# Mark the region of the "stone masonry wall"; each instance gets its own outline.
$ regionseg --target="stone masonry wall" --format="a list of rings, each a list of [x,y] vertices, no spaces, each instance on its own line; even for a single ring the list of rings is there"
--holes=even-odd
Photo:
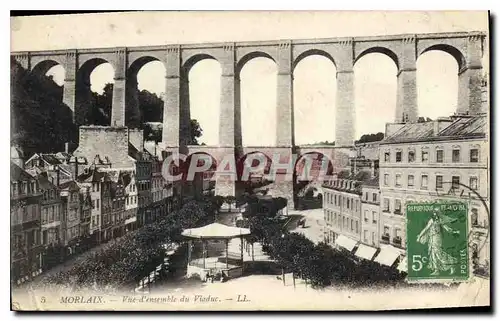
[[[131,167],[135,165],[128,155],[128,148],[129,136],[127,127],[86,126],[80,126],[79,143],[79,147],[74,151],[75,156],[79,156],[86,157],[88,161],[92,161],[96,155],[100,155],[102,159],[107,156],[111,162],[113,168],[122,167]]]

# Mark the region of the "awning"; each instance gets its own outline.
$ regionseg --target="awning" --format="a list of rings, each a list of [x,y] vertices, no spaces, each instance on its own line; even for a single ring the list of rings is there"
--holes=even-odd
[[[372,260],[377,250],[376,248],[362,244],[360,244],[356,252],[355,253],[356,256],[367,260]]]
[[[54,228],[60,225],[60,221],[53,221],[55,222],[47,223],[42,225],[42,229],[47,229]]]
[[[407,257],[405,257],[407,256],[403,257],[400,264],[398,265],[397,269],[401,272],[407,272],[408,267],[407,266]]]
[[[387,246],[385,247],[381,247],[380,253],[377,256],[374,261],[387,266],[392,266],[401,254],[401,250],[395,248],[391,246]]]
[[[136,216],[134,216],[126,220],[125,221],[125,225],[128,224],[135,222],[136,222],[137,219]]]
[[[203,227],[197,228],[187,229],[182,232],[182,235],[187,237],[203,239],[228,239],[244,235],[250,235],[250,229],[244,228],[232,227],[218,223],[213,223]]]
[[[343,235],[339,235],[335,241],[335,244],[348,250],[348,251],[352,251],[355,246],[356,246],[357,242],[354,240]]]

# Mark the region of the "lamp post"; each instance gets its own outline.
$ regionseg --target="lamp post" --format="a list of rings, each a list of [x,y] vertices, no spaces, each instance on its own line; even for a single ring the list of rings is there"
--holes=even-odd
[[[285,277],[284,267],[282,264],[282,275],[283,285],[286,286]],[[285,235],[283,233],[281,236],[282,241],[283,240],[284,240]]]

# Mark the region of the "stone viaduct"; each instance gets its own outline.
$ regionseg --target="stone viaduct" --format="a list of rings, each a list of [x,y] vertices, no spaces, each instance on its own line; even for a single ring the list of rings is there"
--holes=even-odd
[[[418,121],[416,74],[416,62],[419,56],[430,50],[439,50],[449,53],[456,59],[458,66],[459,87],[457,101],[457,114],[474,114],[480,111],[481,95],[482,58],[485,53],[486,34],[479,32],[460,32],[456,33],[414,34],[367,37],[352,37],[321,39],[195,44],[134,47],[18,52],[10,53],[25,69],[44,74],[52,67],[58,64],[64,66],[65,72],[63,102],[72,109],[75,122],[80,125],[85,114],[85,102],[89,100],[90,84],[90,75],[94,68],[107,61],[115,68],[111,122],[110,127],[132,126],[125,121],[125,111],[138,112],[137,98],[133,95],[137,86],[137,74],[141,67],[151,61],[161,61],[166,69],[162,147],[166,151],[188,153],[209,151],[216,154],[231,152],[237,154],[260,151],[267,154],[273,151],[289,155],[293,151],[302,153],[315,152],[324,153],[329,158],[340,158],[333,155],[335,150],[348,152],[353,145],[355,132],[354,101],[354,63],[364,55],[375,52],[385,54],[393,60],[397,68],[397,103],[394,121],[400,123]],[[337,69],[336,124],[335,129],[336,147],[296,147],[294,136],[293,91],[293,72],[296,65],[304,58],[311,55],[321,55],[331,60]],[[276,146],[265,150],[260,147],[242,147],[240,87],[239,74],[244,64],[255,57],[268,57],[277,64]],[[219,146],[189,146],[190,122],[188,72],[197,62],[204,59],[214,59],[219,62],[222,70],[221,76]]]

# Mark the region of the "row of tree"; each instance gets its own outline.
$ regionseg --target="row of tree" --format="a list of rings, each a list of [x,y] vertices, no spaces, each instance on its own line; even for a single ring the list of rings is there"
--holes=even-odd
[[[246,214],[252,234],[247,241],[251,242],[260,241],[265,251],[283,267],[284,271],[292,272],[294,277],[300,277],[315,287],[322,287],[334,285],[366,286],[396,284],[404,282],[404,275],[394,268],[381,265],[372,261],[360,260],[345,251],[335,249],[323,242],[316,244],[301,234],[297,233],[291,233],[283,227],[283,223],[272,216],[260,214],[258,208],[254,207]]]
[[[178,210],[173,212],[159,221],[145,226],[137,230],[109,243],[97,252],[90,255],[82,262],[68,270],[46,277],[39,283],[44,286],[48,284],[70,286],[76,288],[128,288],[146,276],[164,261],[165,255],[164,245],[182,241],[181,233],[183,229],[200,226],[205,224],[213,219],[212,213],[216,210],[216,205],[209,200],[188,202]]]

